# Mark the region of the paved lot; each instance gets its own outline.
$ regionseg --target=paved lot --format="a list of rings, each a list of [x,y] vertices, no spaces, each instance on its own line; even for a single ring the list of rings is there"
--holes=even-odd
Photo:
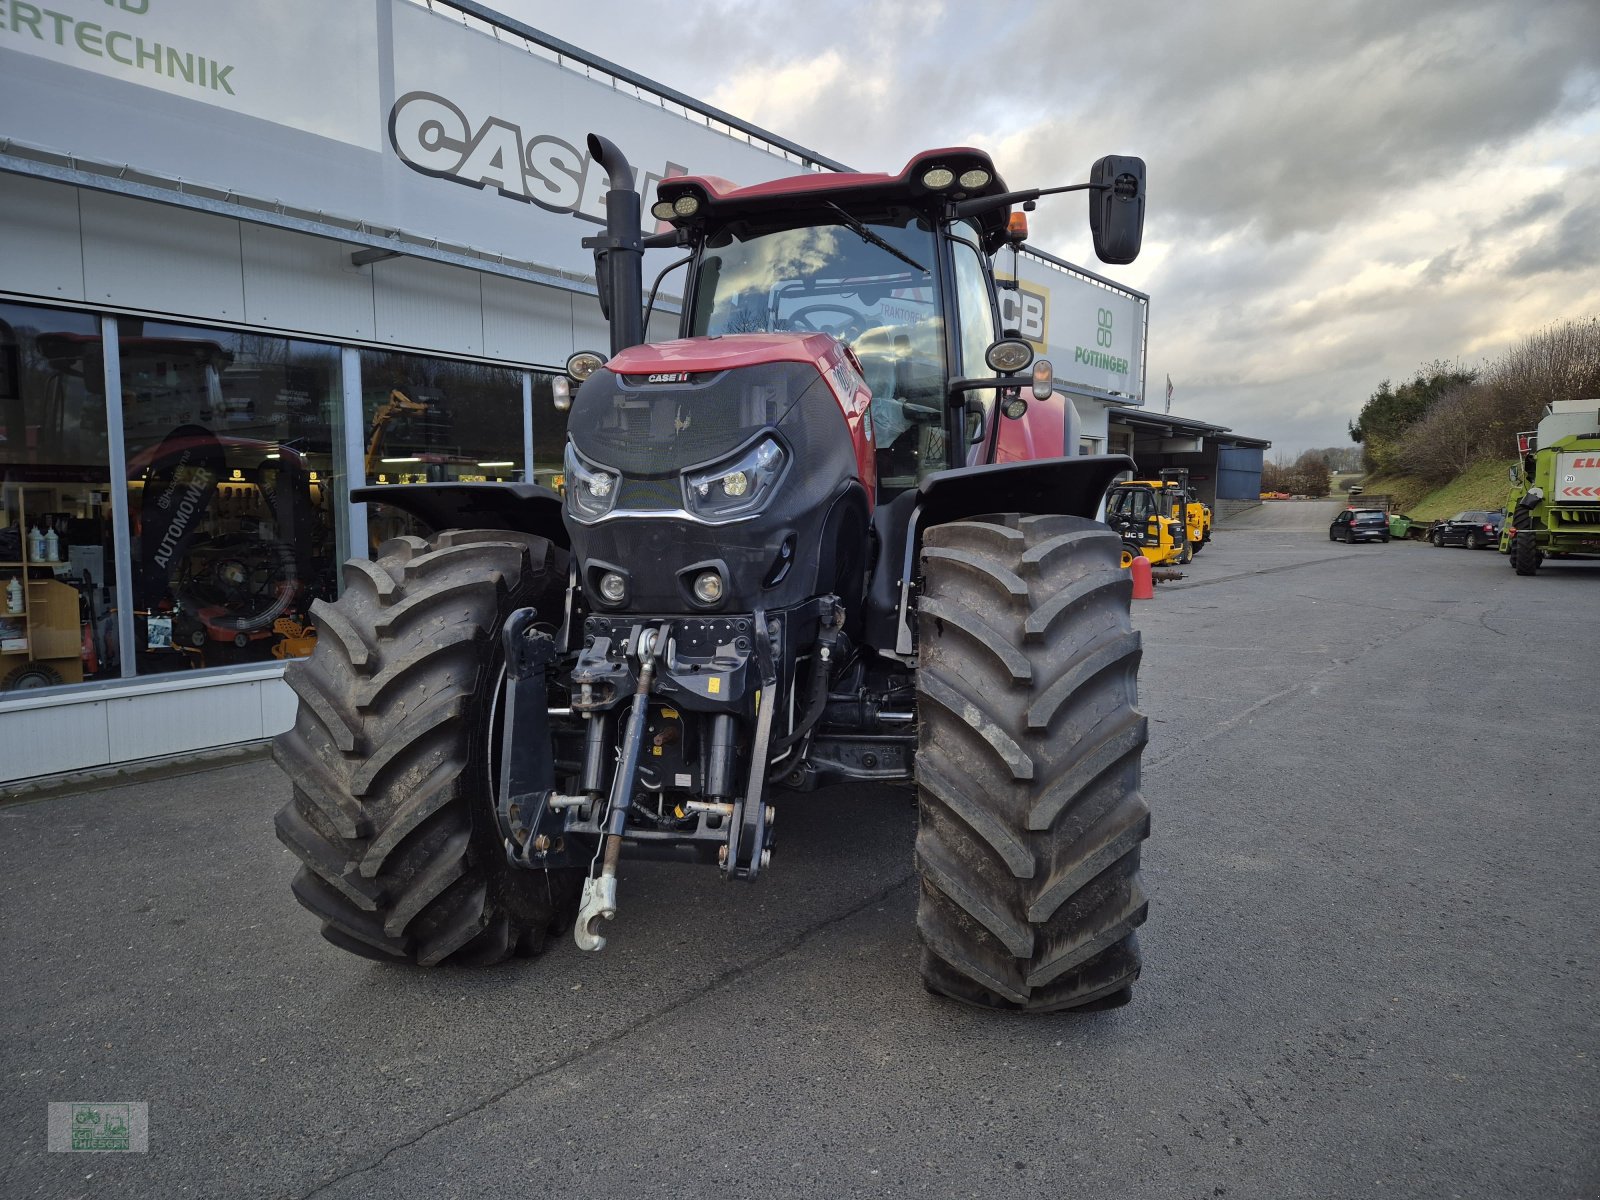
[[[0,1196],[287,1197],[684,1196],[1571,1197],[1600,1195],[1600,1007],[1596,995],[1600,825],[1595,818],[1600,563],[1517,578],[1498,555],[1405,544],[1335,547],[1308,506],[1224,529],[1179,581],[1136,608],[1147,642],[1141,701],[1154,720],[1145,781],[1157,818],[1147,853],[1146,974],[1131,1006],[1108,1014],[1022,1019],[970,1011],[925,995],[915,976],[912,806],[893,793],[831,794],[784,807],[780,860],[756,888],[723,886],[707,870],[630,864],[607,951],[587,957],[565,942],[541,960],[486,972],[397,970],[360,961],[327,946],[287,891],[293,862],[270,833],[285,787],[267,761],[1,809]],[[151,1151],[145,1156],[45,1154],[47,1100],[148,1099]]]

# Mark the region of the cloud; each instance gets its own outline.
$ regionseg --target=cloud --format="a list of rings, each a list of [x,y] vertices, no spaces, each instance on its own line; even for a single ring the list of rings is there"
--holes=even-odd
[[[1012,187],[1078,182],[1102,153],[1138,153],[1150,163],[1146,250],[1137,264],[1103,271],[1152,295],[1148,378],[1174,377],[1180,410],[1296,449],[1342,442],[1346,423],[1383,377],[1405,378],[1422,362],[1493,356],[1549,322],[1600,313],[1600,7],[1592,0],[1223,0],[1203,5],[1127,0],[1115,5],[994,0],[912,6],[896,0],[715,1],[685,10],[598,0],[579,8],[522,2],[524,19],[585,46],[606,29],[605,55],[863,170],[897,170],[915,150],[956,143],[988,147]],[[1094,268],[1082,197],[1047,198],[1030,218],[1037,245]]]
[[[1531,276],[1551,272],[1573,272],[1593,268],[1600,264],[1600,202],[1591,197],[1567,210],[1544,237],[1517,256],[1508,269],[1513,276]]]

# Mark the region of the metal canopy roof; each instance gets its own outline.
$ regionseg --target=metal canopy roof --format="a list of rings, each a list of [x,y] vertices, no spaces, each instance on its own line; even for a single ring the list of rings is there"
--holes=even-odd
[[[1231,428],[1191,418],[1143,411],[1117,409],[1110,414],[1110,420],[1135,427],[1137,431],[1155,435],[1174,436],[1204,434],[1215,436],[1217,440],[1233,445],[1266,449],[1272,445],[1271,441],[1233,434]]]

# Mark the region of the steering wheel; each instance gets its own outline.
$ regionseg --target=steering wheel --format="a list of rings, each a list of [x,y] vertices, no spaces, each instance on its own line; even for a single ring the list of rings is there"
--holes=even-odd
[[[787,317],[787,328],[810,332],[834,332],[817,327],[812,321],[813,315],[821,313],[832,313],[844,315],[845,321],[834,336],[842,336],[852,341],[862,333],[860,313],[846,305],[831,303],[817,303],[798,309]]]

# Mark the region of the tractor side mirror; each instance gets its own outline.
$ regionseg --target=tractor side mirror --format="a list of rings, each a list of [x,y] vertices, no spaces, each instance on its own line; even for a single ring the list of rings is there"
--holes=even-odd
[[[1138,157],[1110,155],[1097,160],[1091,169],[1090,222],[1096,256],[1108,264],[1128,264],[1136,259],[1141,248],[1145,206],[1145,162]]]
[[[1509,481],[1514,485],[1520,483],[1520,473],[1517,467],[1513,464],[1508,470]]]

